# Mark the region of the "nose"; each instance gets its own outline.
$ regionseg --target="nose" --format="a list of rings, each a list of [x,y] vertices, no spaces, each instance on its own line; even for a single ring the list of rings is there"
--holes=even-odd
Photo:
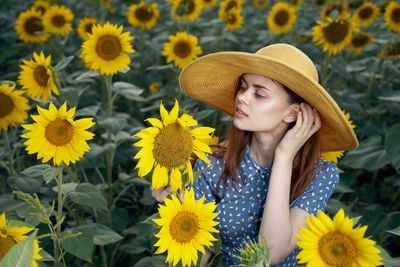
[[[245,90],[247,91],[242,92],[244,91],[239,91],[237,94],[237,98],[239,102],[244,104],[248,104],[248,94],[249,90]]]

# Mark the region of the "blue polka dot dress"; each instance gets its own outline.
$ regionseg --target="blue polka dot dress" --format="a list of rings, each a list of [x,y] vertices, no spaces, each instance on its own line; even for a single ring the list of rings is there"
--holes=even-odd
[[[267,194],[270,176],[272,167],[264,168],[256,163],[250,152],[249,145],[247,145],[245,154],[240,164],[238,171],[238,175],[242,182],[235,183],[236,191],[232,186],[231,180],[229,189],[221,180],[219,192],[220,200],[215,211],[220,214],[215,218],[219,223],[216,227],[220,232],[220,236],[222,243],[221,249],[224,254],[223,259],[224,263],[224,267],[232,266],[240,264],[240,260],[234,256],[240,256],[240,253],[235,248],[241,247],[250,240],[257,240]],[[290,204],[290,208],[297,207],[315,216],[317,215],[317,210],[325,211],[326,202],[330,197],[339,181],[339,176],[337,167],[334,163],[321,159],[319,167],[312,182],[306,191],[298,197]],[[195,194],[195,198],[198,199],[205,195],[205,203],[217,200],[217,184],[223,169],[220,164],[221,160],[208,155],[212,167],[208,170],[202,173],[197,181],[187,187],[189,189],[193,187]],[[297,246],[289,256],[276,266],[283,267],[296,266],[297,262],[296,257],[300,250]],[[200,159],[198,159],[193,170],[196,171],[211,167]]]

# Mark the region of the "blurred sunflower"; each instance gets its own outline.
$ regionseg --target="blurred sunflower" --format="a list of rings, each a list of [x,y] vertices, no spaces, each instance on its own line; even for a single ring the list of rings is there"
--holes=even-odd
[[[392,30],[396,32],[400,32],[400,4],[394,1],[391,1],[387,6],[385,10],[384,16],[385,24]]]
[[[317,26],[312,27],[313,41],[318,45],[323,45],[323,51],[335,55],[344,49],[350,42],[354,31],[359,31],[356,25],[353,21],[349,19],[349,13],[344,16],[339,16],[336,20],[328,17],[326,22],[317,21]]]
[[[223,21],[225,17],[226,14],[230,9],[235,8],[239,11],[240,14],[244,0],[224,0],[222,1],[221,1],[218,14],[219,18]]]
[[[198,46],[198,38],[194,35],[189,35],[185,32],[178,32],[175,36],[169,35],[170,42],[164,43],[163,48],[162,55],[167,56],[167,63],[174,61],[175,66],[177,66],[181,69],[189,63],[198,57],[202,52],[201,46]]]
[[[318,8],[319,8],[324,6],[326,1],[324,0],[313,0],[313,5]]]
[[[145,28],[150,29],[155,25],[157,20],[159,17],[160,12],[157,6],[157,3],[153,3],[149,5],[142,1],[138,4],[132,4],[129,8],[127,14],[127,18],[129,23],[134,26],[141,28],[143,31]]]
[[[110,24],[107,20],[107,23],[103,25],[97,24],[92,26],[92,34],[89,34],[89,39],[83,42],[82,47],[82,57],[85,62],[92,70],[97,71],[104,75],[113,75],[129,66],[131,62],[130,58],[126,53],[133,53],[136,51],[131,47],[130,40],[134,38],[131,37],[129,32],[123,32],[123,26],[118,27],[117,25]]]
[[[7,223],[4,211],[0,216],[0,262],[6,255],[15,245],[28,237],[28,236],[24,235],[28,233],[34,228],[24,227],[13,227]],[[41,249],[38,244],[38,242],[35,238],[34,243],[34,248],[32,262],[30,266],[33,267],[37,267],[38,265],[36,261],[43,258],[39,253]]]
[[[155,93],[155,92],[159,91],[160,87],[160,84],[158,83],[151,83],[148,88],[151,93]]]
[[[287,3],[283,2],[277,2],[272,8],[268,15],[267,19],[267,23],[270,30],[274,32],[279,34],[283,34],[289,32],[293,27],[294,23],[295,23],[297,18],[296,13],[296,9],[291,6]]]
[[[85,41],[86,40],[89,38],[89,35],[87,35],[92,33],[92,27],[98,23],[96,19],[93,17],[84,17],[79,23],[77,27],[77,32],[81,38],[81,39]]]
[[[349,45],[349,51],[350,51],[355,54],[357,54],[359,53],[367,46],[374,43],[374,39],[372,35],[368,33],[363,33],[352,37],[351,41]]]
[[[20,95],[24,92],[20,90],[15,90],[15,85],[10,86],[6,84],[2,84],[0,87],[0,129],[7,131],[9,125],[15,126],[17,122],[18,123],[22,123],[28,116],[26,111],[30,108],[28,104],[28,100],[23,96]]]
[[[115,12],[114,8],[111,5],[111,0],[101,0],[101,5],[105,7],[106,7],[107,10],[112,14],[116,13]]]
[[[156,254],[167,252],[167,257],[166,262],[171,263],[176,266],[180,260],[183,267],[196,265],[198,260],[197,252],[205,253],[204,246],[209,247],[214,245],[211,241],[217,241],[210,232],[219,233],[215,227],[219,222],[213,220],[219,214],[214,212],[216,208],[215,202],[204,203],[204,196],[197,201],[195,200],[193,187],[189,190],[185,190],[183,202],[181,203],[179,199],[171,194],[171,199],[165,198],[165,206],[160,204],[158,210],[161,218],[152,220],[161,227],[160,231],[154,236],[160,239],[153,245],[158,247]]]
[[[358,227],[353,230],[353,220],[345,216],[343,209],[340,209],[335,215],[333,220],[319,209],[317,217],[312,215],[311,219],[306,217],[307,228],[299,227],[301,234],[296,234],[296,237],[300,240],[295,243],[302,249],[297,256],[299,264],[307,263],[308,266],[380,266],[382,258],[379,256],[380,250],[374,246],[375,241],[363,237],[368,226]]]
[[[70,162],[74,163],[82,157],[85,152],[91,150],[86,141],[92,139],[94,134],[85,130],[91,127],[95,124],[92,118],[86,118],[73,120],[76,108],[74,107],[67,111],[67,106],[65,102],[58,110],[51,102],[48,110],[36,106],[40,115],[30,115],[35,122],[32,124],[25,124],[21,126],[29,131],[20,137],[29,139],[24,143],[29,154],[38,153],[37,159],[43,158],[41,163],[47,163],[52,157],[54,165],[59,165],[63,162],[68,166]]]
[[[47,10],[50,6],[50,5],[47,1],[37,0],[31,5],[31,9],[33,9],[40,12],[42,16],[43,15],[44,15]]]
[[[219,0],[201,0],[201,1],[203,8],[209,8],[215,5],[218,1]]]
[[[44,33],[40,33],[44,31],[41,12],[31,9],[20,13],[16,22],[15,30],[16,30],[19,39],[25,42],[37,43],[41,43],[46,42],[49,38],[51,34]]]
[[[333,151],[329,152],[322,152],[320,158],[323,159],[330,161],[336,164],[338,163],[338,159],[342,157],[344,153],[344,151]],[[350,118],[350,114],[348,113],[344,110],[341,111],[344,113],[344,114],[350,125],[353,129],[357,127],[356,126]]]
[[[379,59],[399,59],[400,57],[400,41],[396,41],[385,46],[383,50],[377,55]]]
[[[304,1],[302,0],[291,0],[290,5],[296,9],[298,9],[302,3]]]
[[[364,27],[368,26],[373,23],[374,20],[379,13],[379,8],[374,3],[370,2],[365,2],[354,12],[353,16],[353,20],[359,24],[360,25]]]
[[[201,0],[176,0],[173,4],[173,6],[171,11],[174,19],[178,20],[179,21],[193,21],[199,17],[202,10],[202,4]]]
[[[61,35],[63,36],[67,34],[72,30],[72,26],[71,22],[74,16],[74,15],[71,11],[71,10],[63,6],[54,5],[49,8],[46,12],[43,17],[43,24],[45,28],[45,30],[49,32],[57,35]]]
[[[344,3],[332,2],[328,2],[325,6],[321,13],[321,18],[322,20],[326,20],[329,17],[331,17],[332,13],[336,11],[337,13],[338,11],[338,17],[341,16],[345,16],[343,15],[347,14],[347,8],[345,4]]]
[[[309,36],[310,35],[304,34],[298,34],[297,36],[297,40],[300,42],[306,42],[308,40]]]
[[[192,129],[189,128],[197,125],[197,121],[185,113],[178,119],[179,105],[176,99],[175,104],[170,113],[167,112],[161,102],[160,113],[162,121],[155,118],[150,118],[146,120],[153,126],[142,130],[134,136],[142,139],[133,145],[142,148],[135,156],[134,159],[140,159],[136,167],[140,169],[138,173],[141,178],[148,174],[155,166],[152,177],[152,188],[157,189],[167,185],[170,176],[171,189],[175,192],[182,187],[182,180],[181,171],[188,174],[190,183],[193,183],[193,175],[192,166],[190,161],[192,153],[194,153],[205,162],[210,163],[204,152],[211,153],[211,148],[200,139],[210,138],[209,134],[216,130],[209,127],[199,127]]]
[[[26,89],[27,95],[36,98],[42,97],[43,101],[45,101],[49,98],[52,97],[52,93],[59,95],[58,89],[54,81],[53,73],[50,66],[51,58],[51,54],[46,58],[41,50],[40,55],[39,55],[34,52],[33,55],[33,61],[31,58],[29,61],[23,60],[24,65],[20,65],[21,70],[22,69],[18,78],[18,82],[22,85],[22,89]]]
[[[231,8],[227,13],[224,20],[225,24],[230,31],[233,31],[241,28],[243,23],[243,18],[240,14],[240,10],[239,12],[236,8]]]
[[[269,0],[253,0],[252,2],[255,7],[260,8],[267,6],[269,2]]]

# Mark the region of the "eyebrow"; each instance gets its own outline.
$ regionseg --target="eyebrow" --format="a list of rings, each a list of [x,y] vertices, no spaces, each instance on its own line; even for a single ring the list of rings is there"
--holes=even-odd
[[[253,86],[258,89],[265,89],[269,91],[272,91],[266,87],[262,85],[256,84],[253,85]],[[247,86],[248,83],[242,76],[241,81],[242,81],[246,83]]]

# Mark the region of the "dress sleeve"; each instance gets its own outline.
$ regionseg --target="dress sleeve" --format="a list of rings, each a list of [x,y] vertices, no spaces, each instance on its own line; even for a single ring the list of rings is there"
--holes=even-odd
[[[310,185],[305,192],[293,201],[290,205],[290,207],[297,207],[304,210],[312,215],[317,216],[317,211],[321,210],[325,212],[326,203],[331,196],[336,187],[339,182],[339,174],[338,169],[336,164],[325,160],[321,160],[320,165],[315,175],[314,179]]]
[[[214,163],[212,168],[201,173],[200,174],[198,180],[191,184],[186,187],[187,191],[188,189],[193,188],[195,195],[196,200],[200,199],[204,194],[205,196],[204,203],[212,202],[216,202],[216,185],[215,180],[216,174],[214,170],[215,166]],[[209,165],[199,158],[197,160],[193,169],[193,171],[198,171],[206,169],[210,167]],[[210,161],[213,160],[211,156],[207,155]]]

